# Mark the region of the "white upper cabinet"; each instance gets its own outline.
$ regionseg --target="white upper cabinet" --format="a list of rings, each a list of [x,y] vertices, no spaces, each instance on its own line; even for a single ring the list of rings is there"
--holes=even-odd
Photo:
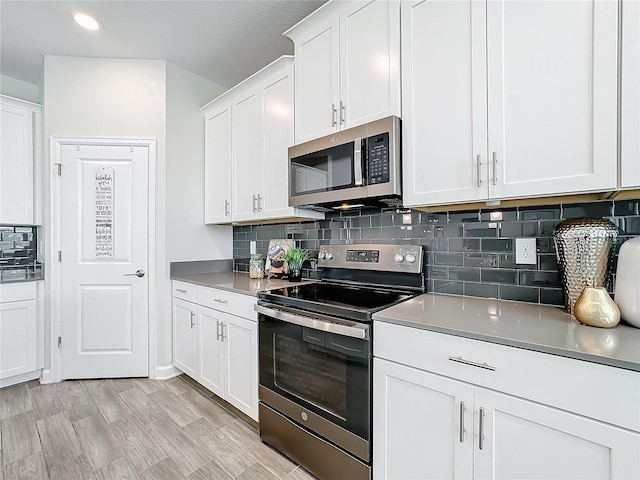
[[[231,181],[232,177],[231,167],[232,163],[231,148],[231,102],[227,99],[221,99],[205,111],[205,223],[227,223],[231,221],[231,199],[232,185]]]
[[[337,131],[391,115],[400,116],[400,2],[396,0],[374,0],[349,2],[329,2],[285,33],[295,43],[296,68],[295,111],[295,142],[300,143]]]
[[[404,170],[404,201],[406,206],[417,206],[612,190],[616,189],[617,107],[617,59],[618,3],[604,0],[566,1],[459,1],[427,0],[402,2],[402,30]]]
[[[28,225],[37,223],[36,215],[34,211],[34,168],[36,160],[39,156],[41,107],[32,103],[19,100],[10,97],[0,96],[0,224],[19,224]]]
[[[621,82],[621,114],[620,151],[621,155],[620,176],[620,188],[640,188],[640,51],[640,3],[636,0],[622,0]]]
[[[282,57],[219,97],[203,108],[206,122],[205,175],[205,223],[223,224],[238,223],[251,223],[277,219],[310,219],[323,218],[325,214],[288,206],[288,147],[293,144],[293,57]]]

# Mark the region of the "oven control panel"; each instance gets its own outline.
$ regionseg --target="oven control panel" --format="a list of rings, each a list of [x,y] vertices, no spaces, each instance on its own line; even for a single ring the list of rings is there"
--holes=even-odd
[[[318,255],[318,266],[323,267],[404,272],[411,273],[418,273],[422,272],[423,252],[421,245],[393,245],[373,244],[363,245],[328,245],[320,247]]]

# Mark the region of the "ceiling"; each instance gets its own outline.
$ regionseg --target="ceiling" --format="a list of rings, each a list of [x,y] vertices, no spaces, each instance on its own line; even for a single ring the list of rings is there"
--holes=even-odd
[[[281,34],[323,4],[327,0],[183,0],[147,1],[143,0],[73,1],[56,1],[0,0],[0,74],[35,84],[39,83],[44,54],[67,56],[148,59],[159,59],[168,61],[225,87],[231,87],[282,55],[293,53],[293,43]],[[75,24],[71,16],[78,12],[89,13],[102,23],[102,29],[96,32],[87,31]]]

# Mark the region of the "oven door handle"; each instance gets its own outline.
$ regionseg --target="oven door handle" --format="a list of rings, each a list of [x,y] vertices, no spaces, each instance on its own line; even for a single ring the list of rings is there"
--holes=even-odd
[[[253,309],[259,313],[275,319],[313,329],[366,340],[369,338],[369,327],[366,325],[348,324],[339,322],[339,320],[331,317],[322,317],[327,319],[316,318],[308,317],[303,315],[288,313],[280,310],[269,308],[256,304]]]

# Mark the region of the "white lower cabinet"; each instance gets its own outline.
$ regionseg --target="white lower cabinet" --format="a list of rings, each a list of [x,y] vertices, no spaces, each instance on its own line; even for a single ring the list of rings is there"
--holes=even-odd
[[[255,297],[204,287],[173,281],[174,307],[174,365],[214,393],[253,419],[258,421],[258,373],[257,318],[253,309]],[[186,296],[193,301],[183,300]]]
[[[478,370],[478,374],[471,373],[472,383],[440,374],[437,361],[433,372],[407,365],[405,354],[387,359],[376,357],[374,361],[373,413],[373,478],[394,480],[458,478],[503,479],[529,478],[542,479],[621,479],[640,478],[640,432],[519,397],[518,385],[514,386],[515,392],[499,392],[481,386],[489,376],[502,374],[499,365],[494,372],[485,368],[451,362],[454,368]],[[585,378],[567,378],[553,371],[545,370],[544,375],[550,380],[546,387],[569,382],[575,385],[589,385],[604,411],[614,404],[618,394],[625,395],[625,390],[604,393],[589,377],[590,363],[585,362]],[[402,344],[401,335],[411,335],[411,328],[391,326],[391,332],[400,327],[400,337],[376,330],[378,343],[393,342],[398,350]],[[521,373],[533,383],[537,383],[537,367],[531,364],[531,369]],[[517,366],[520,349],[499,347],[508,349]],[[466,350],[463,345],[450,353],[456,360]],[[420,351],[427,352],[436,347],[426,341]],[[436,334],[424,338],[435,341],[440,337],[457,338]],[[611,367],[611,376],[616,377],[619,369]],[[638,376],[631,376],[635,381],[636,391]],[[626,382],[626,396],[631,383]],[[490,350],[498,346],[486,344]],[[613,403],[607,405],[607,397]]]
[[[10,385],[40,377],[40,370],[43,366],[42,349],[37,307],[37,291],[35,282],[0,285],[0,387]]]

